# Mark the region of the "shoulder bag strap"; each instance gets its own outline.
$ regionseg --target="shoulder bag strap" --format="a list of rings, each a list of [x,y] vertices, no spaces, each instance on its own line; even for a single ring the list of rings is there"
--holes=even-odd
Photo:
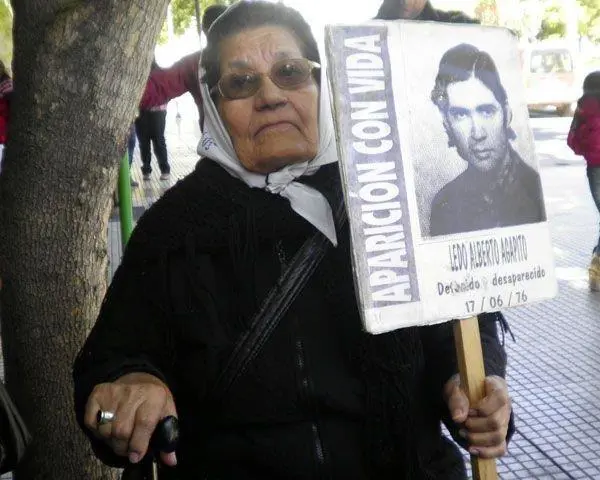
[[[242,335],[209,394],[209,400],[218,405],[222,402],[235,382],[243,374],[247,367],[263,348],[265,344],[305,285],[317,268],[331,244],[327,238],[320,232],[316,232],[300,248],[289,263],[275,285],[268,293],[259,310],[254,317],[248,330]],[[346,221],[342,191],[340,189],[334,212],[337,224],[342,227]]]

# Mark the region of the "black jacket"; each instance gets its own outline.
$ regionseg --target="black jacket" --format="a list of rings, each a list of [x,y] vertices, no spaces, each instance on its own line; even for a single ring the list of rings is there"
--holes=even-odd
[[[339,246],[330,250],[261,353],[234,386],[227,401],[216,406],[207,401],[211,386],[262,299],[280,275],[281,267],[315,229],[292,211],[287,200],[258,189],[251,189],[208,159],[202,160],[194,172],[167,192],[140,220],[105,299],[97,322],[74,365],[76,416],[81,425],[86,401],[94,386],[133,371],[151,372],[166,381],[174,395],[183,432],[176,475],[166,478],[255,479],[275,478],[298,479],[464,479],[464,461],[456,448],[442,437],[440,420],[447,420],[447,410],[441,398],[442,386],[457,370],[451,324],[411,328],[376,336],[363,333],[354,296],[348,228],[338,230]],[[479,318],[487,374],[504,375],[506,357],[496,335],[497,313]],[[308,182],[328,196],[339,182],[336,164],[321,168]],[[125,463],[90,435],[95,451],[103,461],[114,466]]]
[[[420,15],[414,20],[443,22],[450,23],[477,23],[479,22],[460,11],[445,11],[434,9],[429,1],[428,1]],[[375,19],[386,20],[397,20],[398,19],[397,7],[391,7],[384,2],[380,8]]]

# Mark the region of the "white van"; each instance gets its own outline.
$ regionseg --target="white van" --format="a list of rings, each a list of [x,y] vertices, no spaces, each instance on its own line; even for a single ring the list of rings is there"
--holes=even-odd
[[[545,41],[529,45],[522,50],[523,73],[526,92],[526,100],[529,108],[555,107],[558,113],[564,116],[572,115],[577,100],[581,93],[580,79],[578,73],[578,56],[576,51],[568,46],[565,41]]]

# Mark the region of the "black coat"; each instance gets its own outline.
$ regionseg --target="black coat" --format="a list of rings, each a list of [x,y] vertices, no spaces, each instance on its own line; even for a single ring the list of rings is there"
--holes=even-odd
[[[210,479],[320,478],[345,479],[460,479],[465,478],[463,461],[457,449],[442,437],[440,420],[447,420],[447,410],[441,398],[442,386],[457,370],[451,324],[409,329],[376,336],[363,333],[354,295],[348,229],[338,230],[339,246],[330,248],[320,266],[254,362],[234,386],[227,401],[215,407],[206,402],[207,393],[260,302],[280,275],[281,267],[315,229],[294,212],[285,199],[258,189],[251,189],[208,159],[203,159],[194,172],[167,192],[140,220],[105,299],[97,323],[77,358],[74,369],[76,417],[82,425],[86,400],[95,385],[134,371],[147,371],[165,380],[174,395],[182,429],[177,476],[167,478],[197,479],[206,473]],[[506,357],[495,332],[499,313],[481,316],[480,325],[487,374],[504,375]],[[328,196],[339,181],[336,164],[321,168],[308,182]],[[125,462],[89,436],[100,459],[112,465],[121,465]]]

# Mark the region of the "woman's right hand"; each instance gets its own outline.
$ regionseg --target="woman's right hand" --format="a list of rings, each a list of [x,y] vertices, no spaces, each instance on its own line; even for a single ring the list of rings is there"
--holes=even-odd
[[[105,383],[97,385],[89,396],[86,406],[84,422],[87,427],[99,438],[104,440],[113,450],[118,455],[128,457],[131,463],[137,463],[146,455],[151,437],[159,421],[164,418],[171,415],[178,417],[172,395],[167,386],[155,376],[145,373],[132,373],[123,376],[111,383]],[[101,425],[97,424],[97,415],[100,410],[115,413],[112,421]],[[161,459],[166,465],[175,466],[177,462],[175,452],[167,453],[161,452]]]

